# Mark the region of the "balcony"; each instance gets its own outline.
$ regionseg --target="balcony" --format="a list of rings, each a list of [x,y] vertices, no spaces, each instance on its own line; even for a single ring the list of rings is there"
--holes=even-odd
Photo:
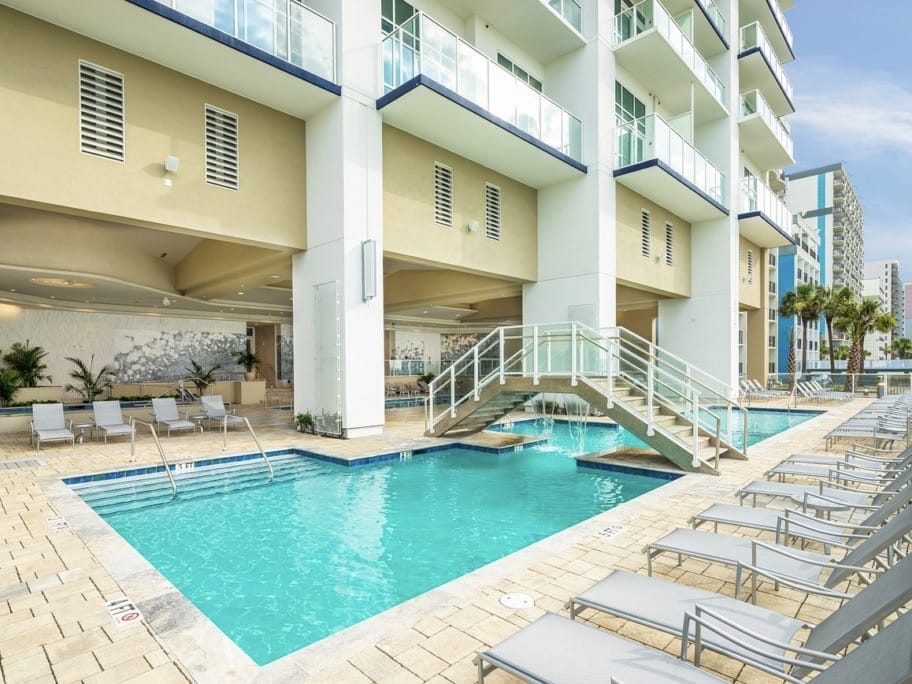
[[[793,35],[785,16],[777,0],[741,0],[739,14],[741,24],[745,25],[755,22],[761,25],[775,52],[781,62],[789,62],[796,58],[793,51]]]
[[[489,59],[482,53],[423,13],[418,13],[385,38],[382,44],[384,94],[375,104],[386,122],[407,132],[533,187],[540,188],[586,173],[586,168],[581,162],[582,126],[580,121],[551,100]]]
[[[706,158],[659,116],[653,114],[624,124],[616,129],[616,159],[614,175],[619,182],[684,219],[691,222],[711,219],[729,215],[726,207],[725,176]]]
[[[60,2],[56,0],[7,0],[6,5],[72,31],[289,114],[305,119],[332,102],[342,91],[335,83],[335,27],[333,23],[296,0],[192,0],[81,0],[77,2]]]
[[[792,138],[789,132],[774,113],[758,90],[753,90],[741,95],[740,102],[739,128],[741,147],[746,155],[764,169],[777,169],[791,166],[795,164]]]
[[[662,0],[664,7],[671,16],[678,17],[684,13],[693,10],[692,34],[692,42],[703,55],[712,56],[728,50],[730,46],[727,39],[727,30],[725,17],[714,0]]]
[[[768,264],[771,269],[775,269],[777,266],[777,256],[775,253],[771,253],[767,256],[769,256],[768,260]]]
[[[483,17],[483,22],[504,36],[542,64],[546,64],[564,55],[584,47],[586,42],[582,35],[582,8],[577,0],[465,0],[447,0],[444,5],[466,22],[473,17]]]
[[[740,234],[760,247],[769,248],[796,244],[788,234],[792,218],[791,212],[781,200],[755,177],[742,178],[740,210],[738,216]]]
[[[618,63],[635,78],[650,89],[668,111],[678,113],[693,111],[696,125],[729,115],[724,104],[726,87],[658,0],[644,0],[614,16],[615,38],[615,56]],[[690,97],[693,89],[693,103]]]
[[[742,90],[747,91],[756,89],[761,91],[776,117],[780,117],[794,112],[792,85],[759,23],[755,22],[742,27],[740,31],[740,51],[738,56],[740,68],[740,84]]]

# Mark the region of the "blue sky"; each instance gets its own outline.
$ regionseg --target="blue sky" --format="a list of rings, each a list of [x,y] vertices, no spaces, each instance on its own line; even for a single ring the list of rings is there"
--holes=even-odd
[[[788,118],[795,146],[796,170],[843,161],[864,209],[865,259],[899,259],[904,281],[912,281],[912,100],[912,60],[909,56],[912,20],[912,0],[877,0],[869,3],[856,0],[795,0],[795,7],[785,13],[794,33],[796,60],[785,66],[794,87],[796,112]]]

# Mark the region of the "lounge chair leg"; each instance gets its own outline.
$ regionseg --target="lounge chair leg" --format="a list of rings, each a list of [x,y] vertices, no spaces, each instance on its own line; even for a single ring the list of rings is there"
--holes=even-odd
[[[677,556],[678,557],[677,566],[680,566],[682,563],[682,554],[678,553]]]

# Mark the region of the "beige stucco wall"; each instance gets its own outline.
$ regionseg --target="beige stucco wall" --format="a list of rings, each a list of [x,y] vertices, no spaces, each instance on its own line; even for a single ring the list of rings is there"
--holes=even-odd
[[[764,300],[767,287],[766,283],[768,272],[766,251],[743,237],[739,237],[739,302],[742,308],[766,308]],[[748,282],[748,251],[753,252],[753,276],[751,282]]]
[[[690,224],[667,210],[620,184],[616,184],[617,209],[616,214],[617,235],[616,242],[618,279],[627,283],[678,296],[690,297],[691,285],[691,263]],[[641,214],[644,209],[650,212],[650,219],[652,256],[648,258],[641,255]],[[670,223],[674,228],[673,266],[666,265],[664,258],[656,259],[656,255],[661,256],[665,255],[665,223]]]
[[[390,126],[383,127],[384,217],[384,251],[390,255],[450,266],[457,269],[530,281],[537,280],[537,191],[484,167]],[[453,228],[437,225],[433,218],[433,171],[435,161],[453,168]],[[501,188],[501,242],[486,238],[484,233],[486,181]],[[479,231],[470,233],[466,227],[471,220],[479,221]]]
[[[304,122],[128,54],[0,6],[0,111],[3,121],[2,139],[5,163],[0,166],[0,200],[51,207],[112,220],[297,248],[305,248],[305,126]],[[122,163],[79,152],[78,122],[78,61],[82,59],[125,75],[126,161]],[[240,191],[205,184],[204,107],[206,103],[238,114]],[[170,154],[181,159],[171,187],[164,185],[163,161]]]

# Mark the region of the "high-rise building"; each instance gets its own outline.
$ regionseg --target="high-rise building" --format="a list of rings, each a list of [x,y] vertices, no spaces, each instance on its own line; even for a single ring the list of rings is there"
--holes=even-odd
[[[904,314],[903,318],[904,324],[904,337],[912,339],[912,283],[904,283]]]
[[[903,286],[900,274],[900,263],[896,260],[879,260],[864,263],[864,280],[866,284],[870,281],[876,281],[876,286],[873,282],[866,289],[865,296],[876,296],[882,301],[882,312],[891,314],[897,322],[897,327],[893,330],[886,333],[879,333],[871,336],[878,338],[877,342],[873,342],[870,348],[866,337],[866,349],[872,352],[872,358],[879,359],[889,358],[889,354],[884,351],[896,339],[902,335],[904,316],[904,297]]]
[[[783,65],[793,59],[791,31],[783,13],[792,0],[554,1],[381,0],[278,0],[262,3],[101,0],[94,3],[0,0],[0,77],[7,144],[0,174],[0,282],[18,325],[0,327],[0,348],[19,338],[41,343],[54,359],[75,355],[73,345],[121,368],[123,380],[180,377],[190,357],[206,362],[248,343],[256,352],[267,383],[294,381],[294,410],[334,416],[345,436],[375,434],[383,427],[385,375],[439,368],[497,325],[577,320],[595,327],[624,325],[735,387],[739,372],[765,380],[777,321],[768,250],[792,244],[792,215],[781,198],[781,169],[794,164],[792,139],[782,119],[794,111],[792,86]],[[833,179],[827,198],[848,184]],[[844,188],[838,211],[849,214]]]
[[[864,271],[863,216],[862,206],[853,188],[843,164],[838,163],[820,167],[786,174],[788,187],[785,200],[792,211],[813,222],[818,232],[820,252],[820,280],[824,285],[836,287],[847,286],[858,296],[862,295]]]

